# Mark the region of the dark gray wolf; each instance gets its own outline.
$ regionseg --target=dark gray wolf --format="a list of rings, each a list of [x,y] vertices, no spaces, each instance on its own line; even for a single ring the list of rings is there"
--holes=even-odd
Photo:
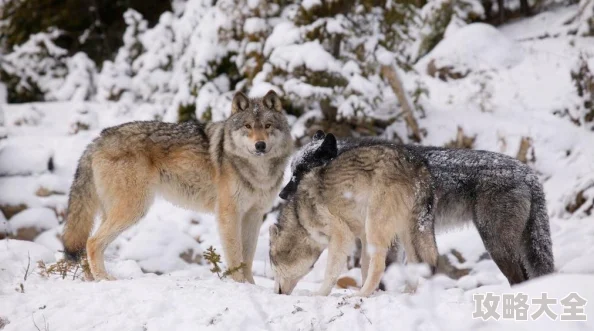
[[[314,148],[318,142],[314,141],[305,147],[293,165],[293,176],[280,194],[281,198],[289,199],[288,208],[300,200],[299,196],[312,190],[303,179],[329,172],[335,162],[340,162],[340,157],[343,153],[354,152],[365,155],[368,149],[380,146],[406,151],[404,159],[420,159],[431,174],[430,184],[417,183],[417,187],[430,186],[433,194],[433,199],[427,199],[427,208],[433,216],[424,218],[434,223],[426,227],[435,227],[437,231],[444,228],[461,225],[468,221],[473,221],[490,255],[511,284],[516,284],[554,271],[554,263],[545,196],[536,174],[526,165],[510,157],[493,152],[406,145],[397,145],[391,142],[378,139],[348,139],[337,142],[337,156],[332,157],[333,153],[321,152]],[[350,172],[369,171],[366,167],[354,167]],[[393,205],[390,199],[384,198],[384,206]],[[324,132],[320,132],[315,135],[322,136]],[[271,236],[271,250],[274,244]],[[281,216],[280,229],[284,218]],[[272,232],[282,232],[275,228]],[[277,262],[283,258],[275,257]],[[362,273],[365,268],[362,262]],[[278,253],[271,251],[271,255]]]
[[[195,123],[133,122],[105,129],[87,148],[80,159],[70,193],[67,218],[63,236],[66,257],[77,258],[86,250],[92,276],[96,279],[113,279],[105,270],[103,253],[106,247],[122,232],[140,220],[152,204],[156,194],[160,194],[173,203],[195,210],[216,213],[227,266],[232,269],[244,264],[243,270],[230,275],[234,280],[254,282],[251,269],[259,231],[265,213],[271,206],[282,183],[283,174],[293,146],[287,121],[282,112],[281,99],[271,90],[264,98],[250,99],[239,91],[232,100],[232,115],[225,121],[206,124]],[[89,239],[95,214],[101,214],[102,222],[97,232]]]

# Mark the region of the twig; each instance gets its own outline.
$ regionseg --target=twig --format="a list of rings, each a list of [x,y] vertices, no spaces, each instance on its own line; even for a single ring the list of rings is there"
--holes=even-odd
[[[583,6],[579,7],[577,13],[570,18],[563,22],[563,25],[568,25],[576,22],[583,14],[585,10],[588,6],[591,1],[584,1],[584,2]]]
[[[27,279],[30,267],[31,258],[30,257],[30,253],[28,250],[28,262],[24,277],[24,281],[28,280]]]
[[[345,314],[341,311],[338,312],[340,313],[336,315],[329,319],[327,323],[328,323],[328,324],[333,322],[337,319],[343,316]]]
[[[33,323],[35,327],[38,331],[49,331],[49,325],[46,320],[45,315],[42,315],[44,320],[44,330],[41,330],[37,324],[36,324],[34,316],[34,313],[32,313],[32,317]]]
[[[73,273],[72,280],[75,280],[77,275],[77,273],[79,269],[79,265],[77,263],[76,268]]]
[[[371,326],[372,324],[372,323],[368,316],[366,314],[364,310],[362,309],[360,309],[360,311],[364,316],[370,324]]]

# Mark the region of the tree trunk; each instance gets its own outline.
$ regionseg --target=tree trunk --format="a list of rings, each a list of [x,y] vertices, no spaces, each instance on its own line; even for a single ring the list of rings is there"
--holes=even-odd
[[[522,14],[526,17],[530,16],[531,14],[530,6],[529,5],[528,0],[520,0],[521,10]]]
[[[499,17],[499,24],[503,24],[505,17],[505,11],[504,4],[504,0],[498,0],[497,3],[498,3]]]

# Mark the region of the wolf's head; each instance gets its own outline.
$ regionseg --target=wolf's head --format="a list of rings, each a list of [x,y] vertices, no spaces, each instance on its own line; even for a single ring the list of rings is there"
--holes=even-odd
[[[270,256],[271,264],[275,277],[275,284],[274,291],[278,294],[290,294],[299,280],[311,270],[325,248],[314,240],[306,229],[295,219],[288,219],[296,216],[291,208],[284,208],[279,224],[273,224],[270,228]]]
[[[296,154],[291,165],[292,176],[290,180],[282,190],[279,195],[279,197],[285,200],[289,199],[297,190],[298,185],[301,179],[314,168],[325,165],[337,156],[338,152],[336,137],[330,133],[326,134],[319,129],[313,137],[311,142],[300,149]]]
[[[264,97],[251,99],[241,92],[237,92],[232,101],[232,114],[228,121],[230,128],[232,142],[237,151],[241,154],[260,156],[271,155],[277,155],[279,151],[287,149],[287,143],[291,138],[288,123],[285,116],[282,113],[282,107],[280,97],[271,89]]]

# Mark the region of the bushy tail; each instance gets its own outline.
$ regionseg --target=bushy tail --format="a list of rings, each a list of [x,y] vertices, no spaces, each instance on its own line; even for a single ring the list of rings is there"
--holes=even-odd
[[[530,214],[524,234],[525,266],[527,270],[529,278],[532,278],[552,273],[554,270],[554,259],[552,249],[549,220],[546,207],[546,202],[543,189],[536,176],[530,176],[528,183],[530,187],[532,195],[531,201]]]
[[[96,190],[93,179],[93,174],[91,162],[91,148],[87,148],[80,160],[76,171],[74,180],[70,191],[66,221],[63,234],[63,240],[65,257],[70,260],[78,261],[85,252],[86,243],[90,235],[93,225],[94,218],[96,214],[98,205],[98,200]]]

